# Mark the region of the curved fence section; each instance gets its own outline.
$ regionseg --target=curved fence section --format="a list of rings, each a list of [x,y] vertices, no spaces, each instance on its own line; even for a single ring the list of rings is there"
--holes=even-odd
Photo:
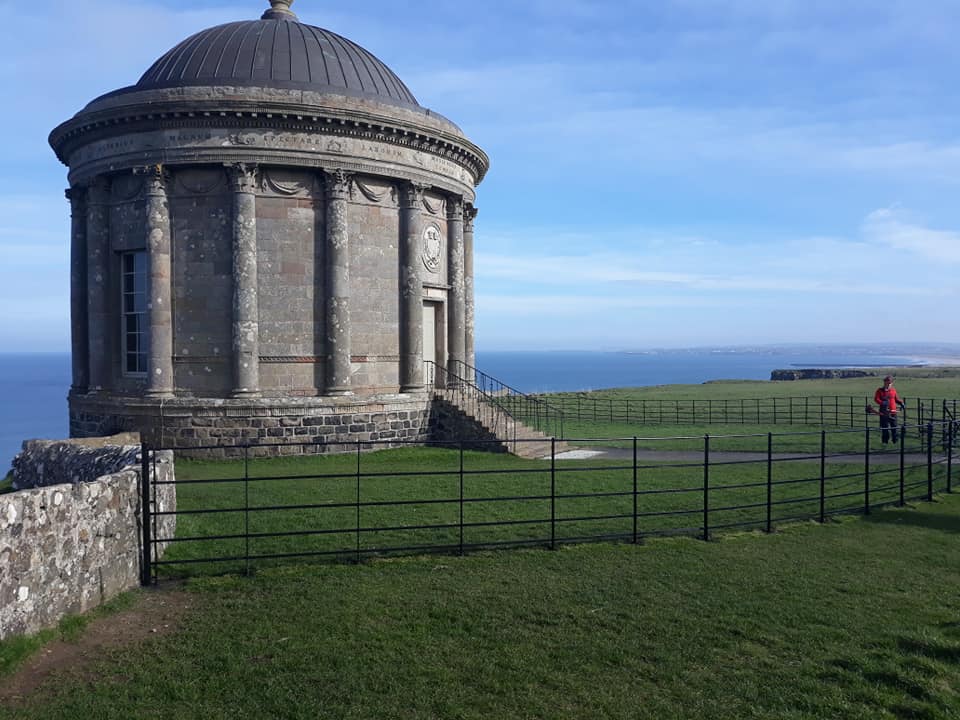
[[[931,499],[936,493],[953,491],[959,421],[904,427],[894,443],[883,443],[877,427],[806,432],[678,437],[583,438],[580,449],[560,454],[554,439],[550,456],[540,461],[466,450],[463,444],[448,443],[442,448],[370,452],[387,446],[367,441],[309,448],[320,455],[277,460],[254,457],[261,446],[246,447],[240,459],[216,462],[180,461],[177,468],[178,509],[153,514],[144,524],[155,529],[168,514],[177,516],[177,536],[152,535],[149,545],[168,544],[162,561],[152,554],[151,576],[189,572],[248,572],[259,564],[309,557],[357,561],[376,556],[466,552],[486,548],[537,546],[554,548],[562,544],[610,540],[636,542],[652,536],[685,535],[706,539],[729,531],[773,531],[782,524],[854,513],[870,514],[878,508]]]
[[[873,402],[871,397],[841,396],[813,396],[724,399],[641,399],[608,398],[592,393],[577,393],[540,396],[569,420],[637,425],[702,425],[725,424],[766,425],[810,425],[834,427],[860,427]],[[958,399],[916,398],[908,401],[905,415],[914,423],[938,422],[957,418]]]

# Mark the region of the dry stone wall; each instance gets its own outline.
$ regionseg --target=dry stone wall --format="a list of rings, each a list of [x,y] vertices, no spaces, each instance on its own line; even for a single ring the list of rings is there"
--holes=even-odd
[[[56,624],[66,615],[84,612],[139,584],[141,558],[140,470],[138,446],[110,446],[92,448],[72,442],[28,441],[14,462],[16,492],[0,495],[0,638],[33,633]],[[159,453],[151,465],[157,481],[174,482],[173,453]],[[177,507],[174,484],[156,486],[155,507],[162,512]],[[159,520],[158,537],[171,537],[175,530],[175,516],[164,516]]]

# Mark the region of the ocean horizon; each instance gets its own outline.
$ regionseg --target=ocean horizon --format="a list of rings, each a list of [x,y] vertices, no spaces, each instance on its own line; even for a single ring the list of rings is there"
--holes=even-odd
[[[605,351],[477,351],[478,369],[523,393],[596,390],[606,388],[700,383],[716,380],[769,380],[772,370],[807,367],[826,368],[945,365],[960,365],[960,345],[905,345],[892,347],[840,345],[799,345],[746,347]],[[70,353],[0,353],[0,396],[5,400],[0,412],[0,477],[4,476],[25,438],[55,439],[68,437],[67,396],[71,380]]]

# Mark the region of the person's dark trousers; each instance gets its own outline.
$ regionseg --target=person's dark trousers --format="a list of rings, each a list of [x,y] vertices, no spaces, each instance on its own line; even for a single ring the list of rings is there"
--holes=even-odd
[[[897,416],[894,414],[880,414],[880,425],[882,432],[882,443],[886,444],[892,439],[893,444],[898,442]]]

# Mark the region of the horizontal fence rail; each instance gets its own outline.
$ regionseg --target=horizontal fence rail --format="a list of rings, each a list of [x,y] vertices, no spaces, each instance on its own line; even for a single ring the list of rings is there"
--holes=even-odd
[[[540,396],[553,408],[563,414],[568,422],[572,420],[633,425],[702,425],[725,424],[768,425],[808,425],[838,427],[860,427],[873,404],[873,397],[840,396],[722,399],[641,399],[607,398],[591,393]],[[913,398],[908,401],[904,415],[917,425],[956,419],[958,403],[956,399]]]
[[[731,530],[773,531],[780,524],[853,513],[868,514],[877,508],[933,498],[935,493],[952,492],[958,420],[902,428],[895,443],[882,444],[877,427],[803,432],[656,438],[581,439],[578,443],[605,450],[558,454],[556,439],[548,456],[538,461],[466,450],[456,443],[417,452],[369,452],[386,446],[375,441],[304,447],[322,454],[301,458],[296,462],[252,457],[265,446],[238,446],[235,461],[177,462],[178,509],[145,517],[145,582],[164,575],[194,571],[249,572],[257,565],[295,558],[321,558],[358,561],[374,556],[467,552],[480,549],[531,546],[555,548],[561,544],[601,541],[639,542],[652,536],[685,535],[706,539]],[[178,529],[175,537],[159,537],[157,519],[176,514]],[[144,495],[144,506],[151,509],[156,483]],[[154,462],[155,453],[144,445],[143,462]],[[161,560],[154,549],[167,546]]]

